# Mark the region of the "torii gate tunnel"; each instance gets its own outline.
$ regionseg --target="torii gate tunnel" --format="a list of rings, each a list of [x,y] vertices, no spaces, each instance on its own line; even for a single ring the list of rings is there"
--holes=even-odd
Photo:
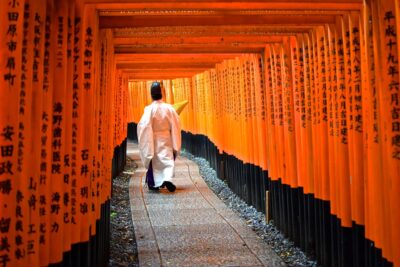
[[[224,1],[64,0],[0,0],[0,266],[106,266],[109,254],[111,180],[124,168],[127,134],[134,139],[136,126],[145,105],[150,103],[149,82],[159,80],[163,84],[166,102],[174,103],[189,99],[189,104],[181,114],[184,148],[192,153],[206,158],[222,179],[247,202],[267,214],[282,231],[307,253],[315,256],[321,266],[400,266],[400,98],[399,94],[400,0],[312,0]]]

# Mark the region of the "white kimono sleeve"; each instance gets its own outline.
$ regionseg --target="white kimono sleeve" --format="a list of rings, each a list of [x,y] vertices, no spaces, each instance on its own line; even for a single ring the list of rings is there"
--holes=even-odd
[[[173,108],[171,110],[170,122],[171,124],[171,133],[173,150],[176,151],[177,155],[179,155],[181,148],[181,130],[179,116]]]
[[[144,113],[141,118],[138,124],[137,128],[137,132],[139,148],[140,156],[141,160],[147,170],[149,167],[150,162],[154,155],[154,143],[153,136],[152,121],[151,117],[152,109],[150,108],[145,108]]]

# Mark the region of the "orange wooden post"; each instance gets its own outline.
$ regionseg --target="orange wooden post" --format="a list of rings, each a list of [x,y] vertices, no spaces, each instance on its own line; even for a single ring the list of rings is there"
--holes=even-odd
[[[64,252],[69,251],[72,247],[71,228],[72,230],[71,211],[72,204],[71,201],[71,187],[72,189],[71,175],[72,171],[71,166],[71,161],[73,142],[72,143],[73,123],[72,125],[73,117],[73,79],[70,77],[74,77],[74,59],[73,55],[74,43],[74,31],[75,9],[75,2],[68,2],[68,13],[67,18],[65,18],[64,32],[66,29],[67,57],[66,66],[67,70],[66,83],[66,89],[65,96],[66,98],[64,106],[65,118],[64,145],[65,144],[64,152],[65,152],[63,160],[64,171],[63,178],[63,183],[64,193],[62,197],[62,202],[64,206],[63,220],[64,226]],[[59,29],[61,32],[61,25]]]
[[[236,149],[239,160],[240,159],[245,160],[247,153],[247,147],[246,130],[244,114],[244,99],[242,98],[244,94],[244,84],[243,70],[239,58],[235,58],[234,60],[230,60],[225,64],[226,82],[225,86],[226,94],[226,117],[227,119],[230,138],[227,147],[228,154],[234,155]],[[242,137],[243,142],[238,144],[238,141]],[[242,132],[238,131],[239,128]]]
[[[284,165],[286,158],[284,147],[284,133],[283,129],[284,125],[283,112],[283,104],[282,81],[282,63],[283,57],[281,44],[276,44],[278,45],[274,45],[274,57],[275,79],[274,91],[275,123],[276,128],[275,137],[275,141],[277,144],[277,150],[276,148],[278,178],[282,178],[282,183],[287,184],[286,177],[286,168]]]
[[[305,161],[303,154],[302,148],[303,136],[303,128],[305,117],[305,106],[304,83],[304,54],[302,46],[302,40],[300,36],[297,36],[290,39],[290,47],[292,80],[293,92],[293,120],[294,128],[296,135],[295,143],[296,155],[295,167],[296,169],[298,186],[304,188],[304,165],[303,160]]]
[[[92,193],[91,206],[93,213],[92,219],[93,225],[91,234],[94,236],[99,233],[99,229],[96,228],[96,223],[101,217],[101,206],[103,203],[101,199],[100,187],[101,181],[100,177],[101,141],[99,138],[99,130],[101,126],[100,117],[102,106],[102,96],[101,85],[102,79],[101,75],[104,75],[101,70],[102,66],[101,63],[101,59],[103,55],[103,46],[105,37],[104,35],[104,31],[99,31],[96,26],[94,29],[94,38],[100,40],[94,43],[94,56],[92,62],[96,70],[93,74],[93,83],[94,89],[93,93],[94,97],[93,111],[94,117],[93,129],[91,135],[92,136],[91,145],[93,153],[92,161],[91,182],[91,191]],[[129,98],[126,96],[125,108],[128,110],[129,106],[128,105]]]
[[[31,31],[34,32],[34,45],[31,52],[34,56],[32,66],[32,76],[28,78],[32,81],[31,87],[32,95],[31,117],[32,129],[31,142],[32,144],[30,154],[32,158],[31,161],[32,175],[30,179],[31,186],[30,197],[32,200],[36,200],[36,207],[30,211],[30,218],[29,222],[30,226],[36,230],[32,233],[33,245],[35,253],[30,255],[30,263],[38,265],[47,265],[49,261],[48,237],[49,233],[46,229],[46,213],[42,211],[47,209],[46,202],[42,200],[44,196],[46,188],[44,181],[42,179],[43,174],[41,168],[42,163],[47,164],[46,161],[47,154],[46,147],[42,142],[42,137],[47,138],[46,133],[42,133],[42,111],[44,71],[43,60],[44,55],[45,39],[46,1],[44,0],[31,3],[31,12],[30,16],[35,19],[31,23]],[[34,130],[34,125],[39,126]]]
[[[193,134],[197,134],[198,132],[198,120],[199,122],[198,115],[198,101],[197,94],[196,81],[193,77],[191,80],[192,86],[193,104]]]
[[[243,61],[243,58],[239,57],[234,60],[237,65],[232,66],[233,70],[232,74],[236,87],[237,91],[235,101],[235,103],[240,103],[240,107],[238,107],[241,111],[241,119],[240,124],[234,126],[233,130],[238,133],[241,133],[237,137],[235,144],[242,144],[242,157],[238,157],[245,163],[250,163],[252,155],[251,141],[250,132],[251,131],[249,123],[250,117],[250,106],[251,104],[250,93],[246,85],[247,82],[246,77],[246,67]],[[234,72],[236,66],[237,66],[239,66],[240,74],[236,76]],[[230,153],[235,156],[235,146]],[[239,142],[239,140],[243,140],[243,143]],[[242,128],[242,131],[238,130]]]
[[[93,148],[91,143],[94,118],[94,70],[94,52],[95,45],[94,41],[97,39],[95,35],[96,32],[95,27],[95,14],[93,9],[85,6],[82,15],[82,33],[80,61],[79,61],[82,66],[82,71],[80,74],[82,78],[79,86],[81,104],[79,108],[81,119],[81,138],[80,149],[78,153],[81,163],[78,167],[79,180],[78,182],[79,186],[78,191],[80,196],[79,211],[81,219],[80,224],[80,242],[89,242],[92,228],[94,223],[91,202],[92,191],[91,184],[91,178],[93,155]]]
[[[186,78],[185,77],[182,81],[182,85],[184,89],[185,95],[185,100],[186,98],[189,102],[186,108],[186,120],[185,129],[186,131],[190,131],[191,130],[191,126],[193,122],[192,117],[193,105],[192,101],[192,97],[190,85],[190,79]]]
[[[82,7],[76,2],[74,13],[73,28],[73,48],[72,52],[73,58],[72,94],[72,138],[71,143],[72,143],[70,159],[71,169],[70,181],[71,185],[70,199],[71,207],[70,213],[71,229],[71,243],[75,244],[80,242],[80,222],[81,224],[80,215],[80,190],[79,186],[81,161],[80,162],[81,140],[81,133],[80,135],[81,127],[82,114],[79,107],[83,105],[80,90],[82,75],[82,67],[80,59],[81,55],[81,45],[83,36],[82,31]]]
[[[240,103],[240,107],[235,107],[234,103],[232,112],[233,112],[237,109],[241,110],[241,117],[240,124],[236,124],[235,117],[234,118],[235,113],[232,113],[233,129],[233,130],[239,134],[236,137],[235,144],[240,145],[237,140],[244,140],[242,147],[242,157],[238,157],[245,163],[249,163],[251,157],[249,129],[249,92],[246,87],[246,68],[242,58],[238,56],[230,67],[231,75],[233,82],[232,86],[235,97],[235,103]],[[235,155],[236,146],[233,146],[230,153],[233,155]],[[236,69],[238,65],[239,75],[236,74]],[[236,130],[238,129],[242,129],[242,132]]]
[[[259,89],[260,76],[256,76],[256,69],[258,69],[258,63],[257,59],[254,54],[248,56],[250,71],[250,75],[252,99],[252,120],[253,140],[254,160],[253,164],[258,167],[261,167],[261,150],[263,149],[262,145],[261,136],[260,132],[261,130],[260,126],[258,125],[257,110],[258,95],[256,91]],[[254,183],[257,188],[257,183],[258,179],[255,177],[256,179]]]
[[[349,125],[348,120],[349,112],[348,103],[349,93],[348,95],[349,88],[348,79],[348,58],[349,48],[346,47],[346,31],[344,27],[343,20],[339,20],[337,27],[338,35],[338,57],[337,57],[339,100],[340,124],[340,142],[338,145],[339,164],[342,168],[338,168],[340,197],[340,211],[339,216],[342,220],[342,226],[349,227],[351,226],[351,213],[350,190],[349,167],[350,161],[349,163],[348,145],[349,141],[348,132]]]
[[[336,150],[339,134],[339,127],[340,123],[339,118],[339,97],[338,92],[337,69],[337,50],[336,31],[333,25],[328,25],[325,27],[327,48],[327,57],[329,61],[327,65],[327,78],[329,81],[330,86],[328,87],[327,102],[328,124],[328,147],[329,169],[328,173],[329,177],[329,194],[331,214],[338,215],[338,195],[340,191],[338,190],[337,173],[338,155]]]
[[[256,117],[256,102],[255,98],[256,98],[254,78],[254,61],[251,54],[246,57],[246,71],[248,78],[248,82],[250,93],[250,98],[251,102],[250,109],[250,116],[251,136],[250,134],[252,153],[252,159],[251,164],[254,166],[260,166],[259,151],[260,150],[257,132]]]
[[[210,136],[210,126],[208,122],[209,112],[211,112],[211,110],[209,110],[209,101],[210,103],[209,94],[209,85],[210,87],[209,78],[209,71],[206,71],[202,73],[203,81],[202,80],[203,88],[203,110],[204,114],[203,123],[204,133],[206,136]]]
[[[198,85],[199,83],[200,93],[200,102],[199,100],[200,106],[200,117],[201,115],[200,134],[207,135],[206,115],[206,90],[205,77],[205,73],[202,73],[198,75],[199,80]]]
[[[47,167],[51,169],[51,175],[47,180],[50,184],[50,198],[46,201],[50,202],[50,215],[52,231],[50,235],[49,246],[56,250],[50,259],[53,263],[62,261],[63,257],[63,253],[66,249],[70,249],[70,244],[65,244],[64,235],[70,234],[65,231],[66,220],[64,222],[64,216],[66,209],[64,200],[69,188],[64,186],[64,175],[68,174],[69,170],[64,165],[66,151],[70,149],[69,136],[66,136],[66,127],[67,117],[69,117],[66,98],[68,81],[68,74],[67,48],[69,7],[67,1],[59,1],[54,3],[52,15],[52,27],[50,44],[51,50],[50,56],[54,71],[52,80],[53,98],[50,104],[49,120],[50,124],[49,128],[50,132],[52,147],[50,153],[51,165]]]
[[[253,55],[254,63],[254,74],[253,78],[255,83],[255,95],[256,103],[255,101],[256,109],[256,120],[258,140],[257,144],[258,144],[259,155],[260,161],[259,161],[261,169],[265,171],[267,170],[267,136],[266,110],[266,99],[265,80],[262,65],[263,58],[259,55]]]
[[[18,137],[18,143],[15,151],[17,154],[16,176],[18,177],[18,189],[16,198],[17,204],[15,212],[17,222],[15,226],[17,234],[15,240],[17,247],[15,256],[19,265],[25,265],[31,259],[34,252],[33,248],[35,240],[31,240],[31,233],[25,230],[30,227],[30,212],[34,206],[25,200],[30,198],[31,194],[31,190],[29,190],[30,182],[33,173],[31,168],[32,162],[30,155],[31,142],[27,140],[32,134],[33,129],[31,123],[30,112],[32,105],[32,92],[30,89],[32,85],[32,69],[28,67],[33,63],[33,53],[31,53],[33,46],[33,36],[31,14],[31,7],[28,1],[19,3],[25,7],[21,16],[23,20],[23,26],[20,33],[23,35],[22,42],[20,43],[22,63],[21,64],[21,69],[17,69],[17,76],[20,76],[20,83],[18,89],[18,129],[16,134]],[[29,246],[24,247],[23,243],[29,244]],[[33,256],[33,262],[37,261]],[[7,16],[10,17],[10,12]]]
[[[92,206],[94,209],[94,214],[93,218],[95,223],[95,228],[96,230],[92,235],[99,233],[100,229],[97,229],[96,224],[97,220],[101,219],[101,205],[103,204],[100,186],[102,181],[100,172],[101,170],[101,123],[100,118],[102,110],[102,92],[101,83],[103,80],[102,76],[104,75],[103,69],[102,59],[104,56],[104,52],[105,32],[96,28],[95,33],[99,41],[95,43],[95,51],[96,51],[93,63],[96,69],[94,80],[94,93],[95,97],[94,112],[95,119],[92,134],[92,141],[93,155],[91,179],[92,195]],[[129,108],[128,103],[125,107]],[[127,97],[127,101],[131,100]]]
[[[218,95],[221,104],[219,106],[219,136],[220,144],[219,148],[221,152],[225,150],[225,144],[226,138],[224,138],[224,133],[223,129],[226,129],[226,120],[225,111],[224,113],[226,106],[225,93],[223,79],[223,73],[222,69],[221,64],[217,64],[216,67],[217,75]]]
[[[224,67],[225,67],[225,75],[226,82],[225,86],[226,94],[226,111],[229,133],[229,141],[225,144],[227,144],[227,150],[229,155],[234,155],[236,149],[240,159],[243,159],[247,156],[245,156],[247,145],[247,139],[243,139],[243,143],[238,143],[239,138],[245,138],[246,129],[244,125],[245,124],[243,112],[243,106],[244,102],[240,97],[243,93],[243,77],[242,70],[238,57],[234,60],[227,61]],[[242,129],[242,132],[237,131],[238,129]]]
[[[316,158],[323,159],[315,162],[318,166],[318,175],[321,182],[320,192],[322,200],[329,200],[330,196],[329,170],[328,139],[328,95],[330,88],[329,75],[327,71],[330,62],[329,59],[329,48],[327,45],[327,39],[324,27],[318,27],[316,33],[318,64],[318,72],[319,86],[318,91],[319,100],[317,112],[317,130],[318,134],[316,154]]]
[[[397,225],[400,220],[400,212],[393,207],[399,202],[400,188],[399,174],[400,170],[400,118],[399,113],[400,109],[399,90],[399,51],[400,47],[398,44],[399,24],[398,1],[376,1],[375,19],[377,20],[375,25],[379,25],[379,37],[377,45],[378,57],[377,63],[381,68],[378,91],[380,124],[379,125],[382,132],[382,153],[383,169],[385,173],[383,177],[384,184],[383,191],[385,195],[385,207],[389,208],[385,215],[385,227],[390,220],[390,233],[379,233],[378,237],[383,234],[388,234],[391,236],[378,238],[383,240],[383,255],[388,258],[393,260],[394,264],[400,264],[400,231]]]
[[[209,125],[210,133],[210,139],[216,146],[218,143],[216,139],[215,122],[215,113],[216,115],[215,105],[216,101],[215,96],[216,95],[215,88],[215,69],[210,69],[209,72],[209,88],[207,97],[208,99],[208,111],[207,116],[208,114],[208,120],[207,124]]]
[[[0,259],[2,263],[9,265],[16,265],[22,260],[17,260],[15,254],[20,247],[16,244],[15,240],[18,236],[22,237],[16,227],[17,223],[21,218],[15,217],[18,204],[15,202],[18,190],[20,190],[19,177],[17,170],[18,158],[18,130],[19,126],[18,117],[18,112],[19,90],[21,82],[21,78],[18,71],[21,69],[21,55],[23,31],[23,5],[13,5],[13,3],[4,0],[0,4],[1,9],[0,24],[2,26],[0,30],[0,69],[3,74],[0,80],[0,95],[1,99],[7,99],[2,105],[0,113],[0,144],[1,148],[0,167],[1,171],[0,178],[1,187],[0,192],[0,220],[2,227],[0,234],[0,238],[9,244],[9,250],[4,250],[0,252]]]
[[[191,91],[190,86],[190,79],[186,78],[185,78],[183,79],[182,80],[182,85],[184,92],[185,99],[189,101],[189,102],[186,108],[185,117],[186,118],[185,121],[184,129],[187,131],[191,131],[191,127],[193,120],[191,119],[193,110],[193,104],[191,99],[192,99]]]
[[[319,78],[320,74],[318,71],[318,49],[319,51],[318,45],[317,38],[315,30],[309,34],[310,38],[309,52],[310,60],[309,62],[310,66],[310,84],[311,106],[311,112],[312,119],[311,132],[312,140],[311,138],[312,149],[309,151],[313,159],[312,165],[313,175],[312,177],[314,185],[313,191],[315,198],[321,199],[321,191],[322,187],[320,171],[320,163],[315,159],[318,159],[318,151],[320,138],[320,134],[318,131],[319,125],[320,111],[319,109],[321,104],[319,90],[320,92],[320,80]]]
[[[19,4],[24,5],[23,16],[23,21],[21,51],[22,63],[17,75],[20,75],[19,97],[18,110],[18,127],[17,164],[18,180],[19,186],[16,199],[17,203],[16,212],[16,219],[18,220],[16,226],[17,235],[15,240],[16,244],[20,248],[15,251],[18,265],[22,266],[28,263],[31,258],[37,263],[37,258],[32,256],[34,252],[33,248],[35,240],[31,240],[31,230],[29,232],[24,229],[31,229],[30,219],[30,213],[33,207],[30,188],[32,184],[30,178],[33,174],[32,169],[33,162],[30,156],[30,150],[32,143],[27,141],[32,135],[33,128],[31,122],[30,111],[32,107],[32,99],[33,95],[30,89],[32,86],[32,69],[27,66],[33,65],[33,53],[31,53],[33,46],[33,33],[32,29],[33,19],[31,19],[32,8],[29,1],[24,1]],[[23,243],[29,244],[25,248]],[[31,201],[23,201],[28,198]]]
[[[231,115],[232,117],[231,105],[230,101],[237,101],[232,93],[233,84],[232,83],[231,77],[229,75],[229,70],[228,66],[229,62],[222,62],[223,80],[226,82],[223,84],[223,88],[225,95],[224,99],[225,101],[225,109],[224,113],[225,115],[225,124],[226,128],[225,128],[228,134],[224,134],[224,137],[226,137],[224,144],[224,150],[229,154],[233,153],[231,148],[232,144],[235,139],[235,133],[229,134],[232,130],[232,126]]]
[[[242,63],[244,80],[243,88],[245,95],[245,121],[247,132],[246,131],[247,147],[247,156],[246,163],[254,164],[255,160],[254,155],[254,148],[253,144],[254,140],[253,135],[253,127],[252,100],[253,96],[252,95],[250,68],[248,60],[242,57]]]
[[[364,158],[363,147],[363,121],[362,90],[363,92],[361,66],[362,62],[361,53],[361,32],[359,15],[355,15],[353,14],[346,19],[349,20],[350,45],[351,69],[351,78],[352,84],[349,101],[351,106],[350,109],[352,112],[349,131],[349,144],[351,144],[349,151],[352,158],[353,165],[350,169],[351,180],[352,212],[352,219],[359,224],[364,225],[364,167],[362,163]]]
[[[267,116],[267,126],[268,130],[267,134],[268,146],[268,162],[267,166],[271,179],[277,179],[276,160],[276,153],[275,130],[275,109],[274,92],[273,90],[275,78],[274,77],[274,67],[273,69],[274,62],[272,52],[272,47],[268,45],[265,49],[265,62],[266,92],[267,102],[266,100]]]
[[[35,59],[40,62],[38,68],[43,67],[38,72],[38,80],[35,81],[33,90],[38,90],[34,104],[37,120],[33,121],[40,125],[40,162],[38,162],[39,174],[38,188],[39,196],[39,220],[40,224],[39,233],[39,246],[40,264],[50,264],[50,233],[51,229],[50,212],[50,194],[51,160],[51,119],[48,113],[51,105],[51,96],[49,93],[49,86],[50,66],[52,66],[50,62],[50,47],[51,43],[50,38],[51,30],[50,26],[52,21],[51,14],[52,10],[49,6],[49,1],[44,1],[36,24],[40,32],[37,37],[42,39],[38,41],[37,51],[42,57]]]
[[[382,70],[378,67],[379,61],[379,54],[377,46],[379,29],[375,18],[371,23],[364,23],[364,29],[366,41],[366,56],[367,66],[376,66],[366,69],[366,80],[364,83],[363,91],[364,145],[366,155],[365,170],[365,225],[365,237],[375,241],[376,234],[382,231],[385,219],[384,214],[385,207],[377,207],[384,203],[384,194],[381,182],[382,172],[382,155],[380,135],[380,125],[378,120],[379,116],[379,106],[377,85],[380,83],[376,78]],[[368,3],[365,9],[365,16],[364,20],[369,20],[372,15],[372,5]]]
[[[292,60],[293,56],[290,48],[290,44],[295,41],[294,36],[293,38],[289,38],[282,48],[282,73],[283,79],[282,88],[283,102],[282,100],[283,107],[284,129],[285,162],[287,170],[286,172],[287,180],[289,185],[294,188],[298,187],[297,159],[296,154],[296,141],[297,133],[295,128],[294,105],[294,90],[298,90],[294,86],[294,81],[292,65]]]
[[[43,97],[42,108],[43,112],[41,116],[42,123],[41,127],[42,133],[42,149],[41,153],[45,154],[46,156],[40,166],[41,172],[40,182],[43,186],[43,190],[40,197],[45,206],[44,211],[41,215],[45,218],[45,223],[44,228],[47,233],[47,242],[45,243],[43,248],[49,251],[48,263],[54,263],[61,260],[62,248],[62,242],[52,246],[53,242],[51,242],[53,236],[61,236],[61,231],[62,227],[53,216],[57,209],[52,209],[52,201],[52,167],[53,137],[52,133],[53,111],[53,100],[52,102],[54,91],[54,71],[55,57],[54,52],[56,45],[53,40],[55,31],[54,10],[55,7],[53,1],[48,0],[46,5],[45,30],[45,45],[43,61],[44,70],[43,77]]]
[[[107,39],[109,40],[107,43],[107,53],[108,57],[105,58],[107,59],[106,84],[104,85],[105,91],[104,101],[106,102],[104,115],[105,115],[103,136],[105,140],[105,148],[107,156],[105,164],[106,168],[105,169],[104,178],[104,182],[105,186],[104,191],[106,192],[105,196],[105,200],[109,200],[111,197],[111,178],[112,160],[113,152],[114,148],[112,142],[112,128],[111,119],[113,103],[112,99],[113,91],[112,89],[114,84],[115,74],[115,67],[113,55],[113,46],[111,41],[112,37],[112,33],[111,30],[107,30]]]
[[[313,147],[312,126],[313,122],[312,105],[312,95],[311,90],[314,85],[313,80],[314,79],[313,74],[312,53],[312,49],[310,40],[309,35],[305,34],[303,39],[304,41],[304,66],[305,78],[306,114],[306,131],[305,146],[304,150],[306,153],[307,162],[305,168],[306,166],[306,179],[304,193],[314,193],[314,174],[313,165],[314,159],[312,151],[313,151]]]
[[[214,100],[213,89],[214,91],[213,71],[211,68],[207,73],[207,83],[208,87],[207,88],[207,102],[206,100],[207,106],[207,114],[206,112],[207,118],[207,122],[206,120],[210,140],[215,144],[216,143],[214,131],[214,118],[215,114],[214,105]]]

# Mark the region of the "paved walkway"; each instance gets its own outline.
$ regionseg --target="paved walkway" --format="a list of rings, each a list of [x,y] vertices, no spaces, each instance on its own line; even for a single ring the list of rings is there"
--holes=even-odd
[[[145,170],[139,158],[137,146],[128,144],[128,156],[136,162],[139,166],[130,181],[130,196],[132,216],[137,242],[140,266],[284,266],[281,260],[271,249],[267,248],[250,228],[246,226],[245,222],[225,205],[208,187],[199,174],[198,166],[193,162],[185,158],[179,157],[176,162],[176,168],[174,182],[178,189],[174,193],[170,193],[166,189],[162,189],[158,192],[149,191],[144,183]]]

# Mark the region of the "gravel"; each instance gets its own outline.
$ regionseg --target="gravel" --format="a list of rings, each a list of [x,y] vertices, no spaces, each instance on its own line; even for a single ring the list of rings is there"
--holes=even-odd
[[[109,266],[124,266],[135,267],[139,266],[137,245],[132,221],[129,197],[129,182],[130,176],[137,167],[133,160],[127,159],[125,169],[120,175],[113,179],[113,183],[111,203],[111,233]]]
[[[225,182],[219,179],[215,171],[211,168],[209,164],[204,158],[196,157],[186,151],[182,151],[182,156],[186,157],[198,164],[201,175],[210,188],[225,204],[237,213],[240,217],[244,218],[248,226],[252,228],[258,235],[262,239],[265,244],[269,245],[288,266],[317,266],[317,262],[305,255],[293,242],[286,238],[274,224],[272,220],[268,223],[266,223],[264,214],[258,211],[253,207],[247,204],[234,193],[230,189]]]

